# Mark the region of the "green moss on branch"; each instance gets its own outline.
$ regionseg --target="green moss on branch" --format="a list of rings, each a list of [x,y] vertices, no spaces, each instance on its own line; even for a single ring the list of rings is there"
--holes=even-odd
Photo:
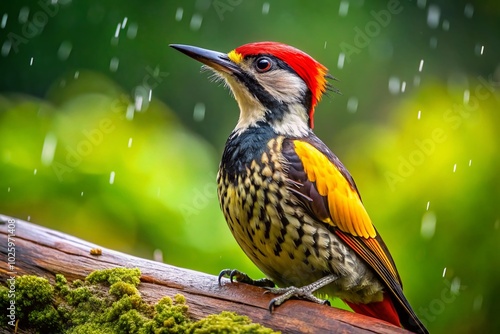
[[[148,334],[177,333],[194,333],[198,334],[213,333],[256,333],[260,334],[275,333],[272,330],[251,322],[249,318],[230,312],[224,312],[193,322],[188,315],[188,307],[184,296],[177,294],[172,298],[165,296],[154,305],[148,304],[142,299],[138,289],[140,281],[140,269],[116,268],[92,272],[84,281],[77,280],[70,285],[64,276],[57,274],[53,286],[47,279],[30,275],[19,276],[15,280],[15,297],[9,296],[10,287],[0,286],[0,307],[5,310],[11,305],[11,300],[15,300],[15,318],[20,328],[37,333],[98,334],[115,333]],[[9,314],[2,312],[0,316],[1,326],[13,328],[9,324]]]

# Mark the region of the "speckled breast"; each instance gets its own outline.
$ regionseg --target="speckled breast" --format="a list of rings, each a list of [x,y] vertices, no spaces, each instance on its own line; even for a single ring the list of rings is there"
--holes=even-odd
[[[247,133],[230,136],[221,163],[218,176],[218,192],[220,205],[229,227],[239,245],[255,264],[269,277],[282,286],[295,285],[300,286],[317,280],[330,272],[331,248],[329,231],[307,216],[288,189],[293,185],[286,177],[287,162],[281,153],[284,137],[274,136],[256,129],[259,133]]]
[[[339,279],[320,291],[353,302],[379,301],[382,297],[382,287],[364,262],[329,229],[328,225],[314,219],[292,190],[299,185],[287,177],[290,162],[283,155],[285,145],[289,150],[290,141],[261,126],[257,128],[249,128],[243,133],[233,133],[229,138],[224,151],[218,174],[218,194],[221,208],[231,231],[240,246],[246,254],[255,264],[261,270],[279,286],[304,286],[332,273],[339,275]]]

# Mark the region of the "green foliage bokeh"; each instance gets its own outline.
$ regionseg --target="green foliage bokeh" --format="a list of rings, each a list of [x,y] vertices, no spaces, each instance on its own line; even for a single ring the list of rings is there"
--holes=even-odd
[[[188,1],[100,2],[95,0],[80,2],[43,0],[5,3],[0,11],[0,212],[62,231],[107,247],[149,258],[159,249],[166,263],[215,274],[224,268],[237,268],[257,278],[262,275],[239,249],[226,225],[217,203],[215,177],[224,142],[238,119],[237,105],[224,88],[208,81],[199,64],[168,47],[169,43],[189,44],[225,52],[249,41],[270,40],[285,42],[306,51],[329,68],[338,81],[332,82],[343,94],[328,93],[317,108],[315,133],[340,157],[354,177],[370,215],[392,253],[401,274],[408,299],[432,332],[499,332],[500,324],[496,313],[500,291],[500,179],[499,175],[500,115],[500,44],[498,40],[500,5],[492,0],[479,3],[443,1],[252,1],[204,0]]]

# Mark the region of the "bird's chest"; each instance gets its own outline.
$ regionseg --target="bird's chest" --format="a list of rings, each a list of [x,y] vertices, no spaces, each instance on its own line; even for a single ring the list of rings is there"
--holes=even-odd
[[[231,159],[222,159],[218,177],[218,192],[221,208],[232,232],[240,245],[250,257],[258,253],[263,253],[265,247],[267,247],[277,239],[278,235],[283,233],[281,220],[285,213],[285,205],[289,199],[284,172],[284,162],[280,152],[281,138],[271,138],[267,143],[261,143],[261,148],[250,147],[246,150],[240,147],[236,155],[232,154]],[[231,151],[231,147],[225,151]]]
[[[323,223],[314,218],[298,199],[293,190],[297,185],[297,181],[290,181],[288,173],[290,163],[283,154],[282,146],[285,139],[279,136],[268,138],[258,136],[249,138],[241,137],[234,141],[228,140],[218,174],[218,195],[221,208],[229,227],[237,242],[250,259],[270,278],[280,286],[302,286],[313,282],[331,273],[337,274],[343,277],[330,286],[329,294],[341,296],[341,291],[348,291],[342,296],[349,300],[359,301],[357,295],[365,295],[363,291],[348,292],[353,288],[372,280],[372,275],[367,276],[367,266]],[[370,299],[375,292],[369,291]]]
[[[304,211],[289,190],[294,185],[289,183],[286,172],[287,162],[281,153],[283,137],[274,137],[263,143],[260,149],[253,148],[235,153],[235,149],[227,147],[218,173],[218,194],[221,207],[229,227],[239,245],[255,264],[268,276],[278,283],[284,285],[301,285],[299,278],[303,272],[318,272],[310,279],[323,277],[324,273],[316,268],[327,267],[328,250],[316,246],[318,242],[327,245],[330,239],[327,230],[323,231]],[[317,260],[324,264],[313,263]]]

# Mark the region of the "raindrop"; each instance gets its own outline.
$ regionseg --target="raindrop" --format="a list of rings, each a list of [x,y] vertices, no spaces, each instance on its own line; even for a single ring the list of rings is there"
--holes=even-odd
[[[109,181],[110,184],[114,184],[115,174],[115,172],[113,171],[111,171]]]
[[[126,33],[127,38],[132,39],[134,39],[136,37],[138,29],[138,24],[136,23],[131,23],[128,28],[127,31],[127,35]]]
[[[11,49],[12,44],[10,40],[5,40],[2,46],[1,51],[2,56],[6,57],[9,53]]]
[[[152,89],[149,89],[148,100],[150,102],[151,102],[152,96]]]
[[[442,27],[444,31],[448,31],[450,26],[450,24],[448,20],[443,20]]]
[[[7,12],[6,14],[5,12],[4,15],[3,14],[2,19],[0,23],[0,28],[3,28],[1,29],[5,28],[7,22],[8,16]]]
[[[484,51],[484,45],[482,45],[478,43],[478,44],[475,45],[475,54],[478,55],[483,55]]]
[[[149,98],[150,90],[152,89],[147,89],[143,86],[136,86],[134,90],[134,102],[135,110],[138,112],[146,111],[149,105]]]
[[[34,65],[33,64],[33,62],[34,58],[32,56],[30,59],[30,66]]]
[[[116,28],[115,31],[114,38],[118,38],[119,36],[120,31],[121,27],[121,23],[118,23]]]
[[[421,110],[419,110],[417,115],[417,119],[420,120],[421,116]]]
[[[18,18],[19,23],[23,24],[27,22],[29,14],[29,10],[30,11],[28,7],[25,6],[20,9],[20,10]]]
[[[469,162],[468,166],[470,167],[472,163],[472,160],[469,160]]]
[[[457,164],[454,164],[453,171],[453,173],[455,173],[457,168]]]
[[[78,79],[80,73],[78,72],[80,71],[75,71],[74,78],[74,79]]]
[[[71,42],[65,41],[63,42],[62,42],[58,50],[58,55],[59,59],[63,61],[67,60],[72,50],[72,46]]]
[[[203,103],[196,103],[194,107],[193,116],[193,118],[194,120],[199,122],[204,120],[205,114],[205,109],[206,111],[205,104]]]
[[[466,4],[465,8],[464,9],[464,13],[465,17],[470,18],[472,18],[474,12],[474,8],[472,4]]]
[[[421,59],[419,65],[418,71],[421,72],[422,72],[423,67],[424,63],[424,61],[425,60]]]
[[[131,136],[128,141],[128,148],[131,148],[132,147],[133,139]]]
[[[324,44],[324,49],[328,48],[327,47],[327,41],[325,41]]]
[[[417,0],[417,6],[422,9],[425,8],[426,4],[426,0]]]
[[[143,103],[143,96],[142,96],[138,94],[136,95],[135,96],[135,110],[137,111],[141,111]]]
[[[473,310],[476,311],[480,311],[482,307],[483,300],[483,296],[482,295],[478,295],[474,298],[473,305]]]
[[[57,144],[57,139],[55,135],[51,132],[50,132],[46,134],[43,145],[41,156],[41,163],[46,166],[49,166],[52,162],[53,161],[56,148]]]
[[[404,93],[406,88],[406,81],[403,81],[401,85],[401,92]]]
[[[447,269],[448,268],[444,267],[442,275],[443,279],[445,277]]]
[[[34,175],[38,174],[37,173],[37,169],[35,167],[34,171]]]
[[[429,211],[424,214],[422,218],[421,229],[421,236],[425,239],[430,239],[434,236],[436,225],[436,216],[433,212]]]
[[[427,19],[427,23],[430,28],[434,28],[438,27],[440,18],[440,8],[436,5],[430,5],[428,8]]]
[[[111,72],[116,72],[118,68],[119,64],[119,59],[117,57],[113,57],[110,61],[110,63],[109,67]]]
[[[356,97],[350,97],[347,102],[347,110],[352,113],[354,113],[357,111],[358,105],[358,98]]]
[[[388,86],[389,92],[392,94],[398,94],[400,90],[400,79],[396,77],[390,77],[389,79]]]
[[[7,192],[10,192],[11,190],[11,188],[9,186],[7,189]]]
[[[129,120],[133,120],[134,116],[135,108],[134,110],[134,105],[128,105],[126,113],[126,119]]]
[[[176,21],[181,21],[183,16],[183,8],[179,7],[178,7],[176,11],[175,18]]]
[[[429,46],[433,49],[435,49],[437,47],[438,41],[436,37],[431,37],[429,42]]]
[[[454,277],[452,281],[450,287],[450,292],[454,294],[458,294],[460,289],[461,283],[460,279],[458,277]]]
[[[27,216],[27,221],[30,221],[31,220],[31,216]]]
[[[153,253],[153,260],[157,262],[163,262],[163,253],[161,249],[155,249]]]
[[[121,29],[124,29],[127,23],[128,19],[128,17],[124,17],[124,18],[121,25]]]
[[[430,207],[430,201],[427,202],[426,211],[428,211]]]
[[[84,194],[83,190],[80,195],[81,195],[82,198]]]
[[[263,15],[267,15],[269,13],[270,5],[268,2],[265,2],[262,7],[262,13]]]
[[[191,29],[195,31],[198,30],[201,26],[203,18],[200,14],[194,14],[191,19],[190,26]]]
[[[339,68],[337,69],[342,69],[344,65],[345,58],[345,54],[343,53],[339,53],[337,67]]]
[[[470,92],[467,88],[466,90],[464,90],[463,98],[463,102],[464,104],[468,104],[469,102],[470,96]]]
[[[339,16],[344,17],[348,14],[349,4],[349,2],[345,0],[343,0],[340,2],[339,11]]]

